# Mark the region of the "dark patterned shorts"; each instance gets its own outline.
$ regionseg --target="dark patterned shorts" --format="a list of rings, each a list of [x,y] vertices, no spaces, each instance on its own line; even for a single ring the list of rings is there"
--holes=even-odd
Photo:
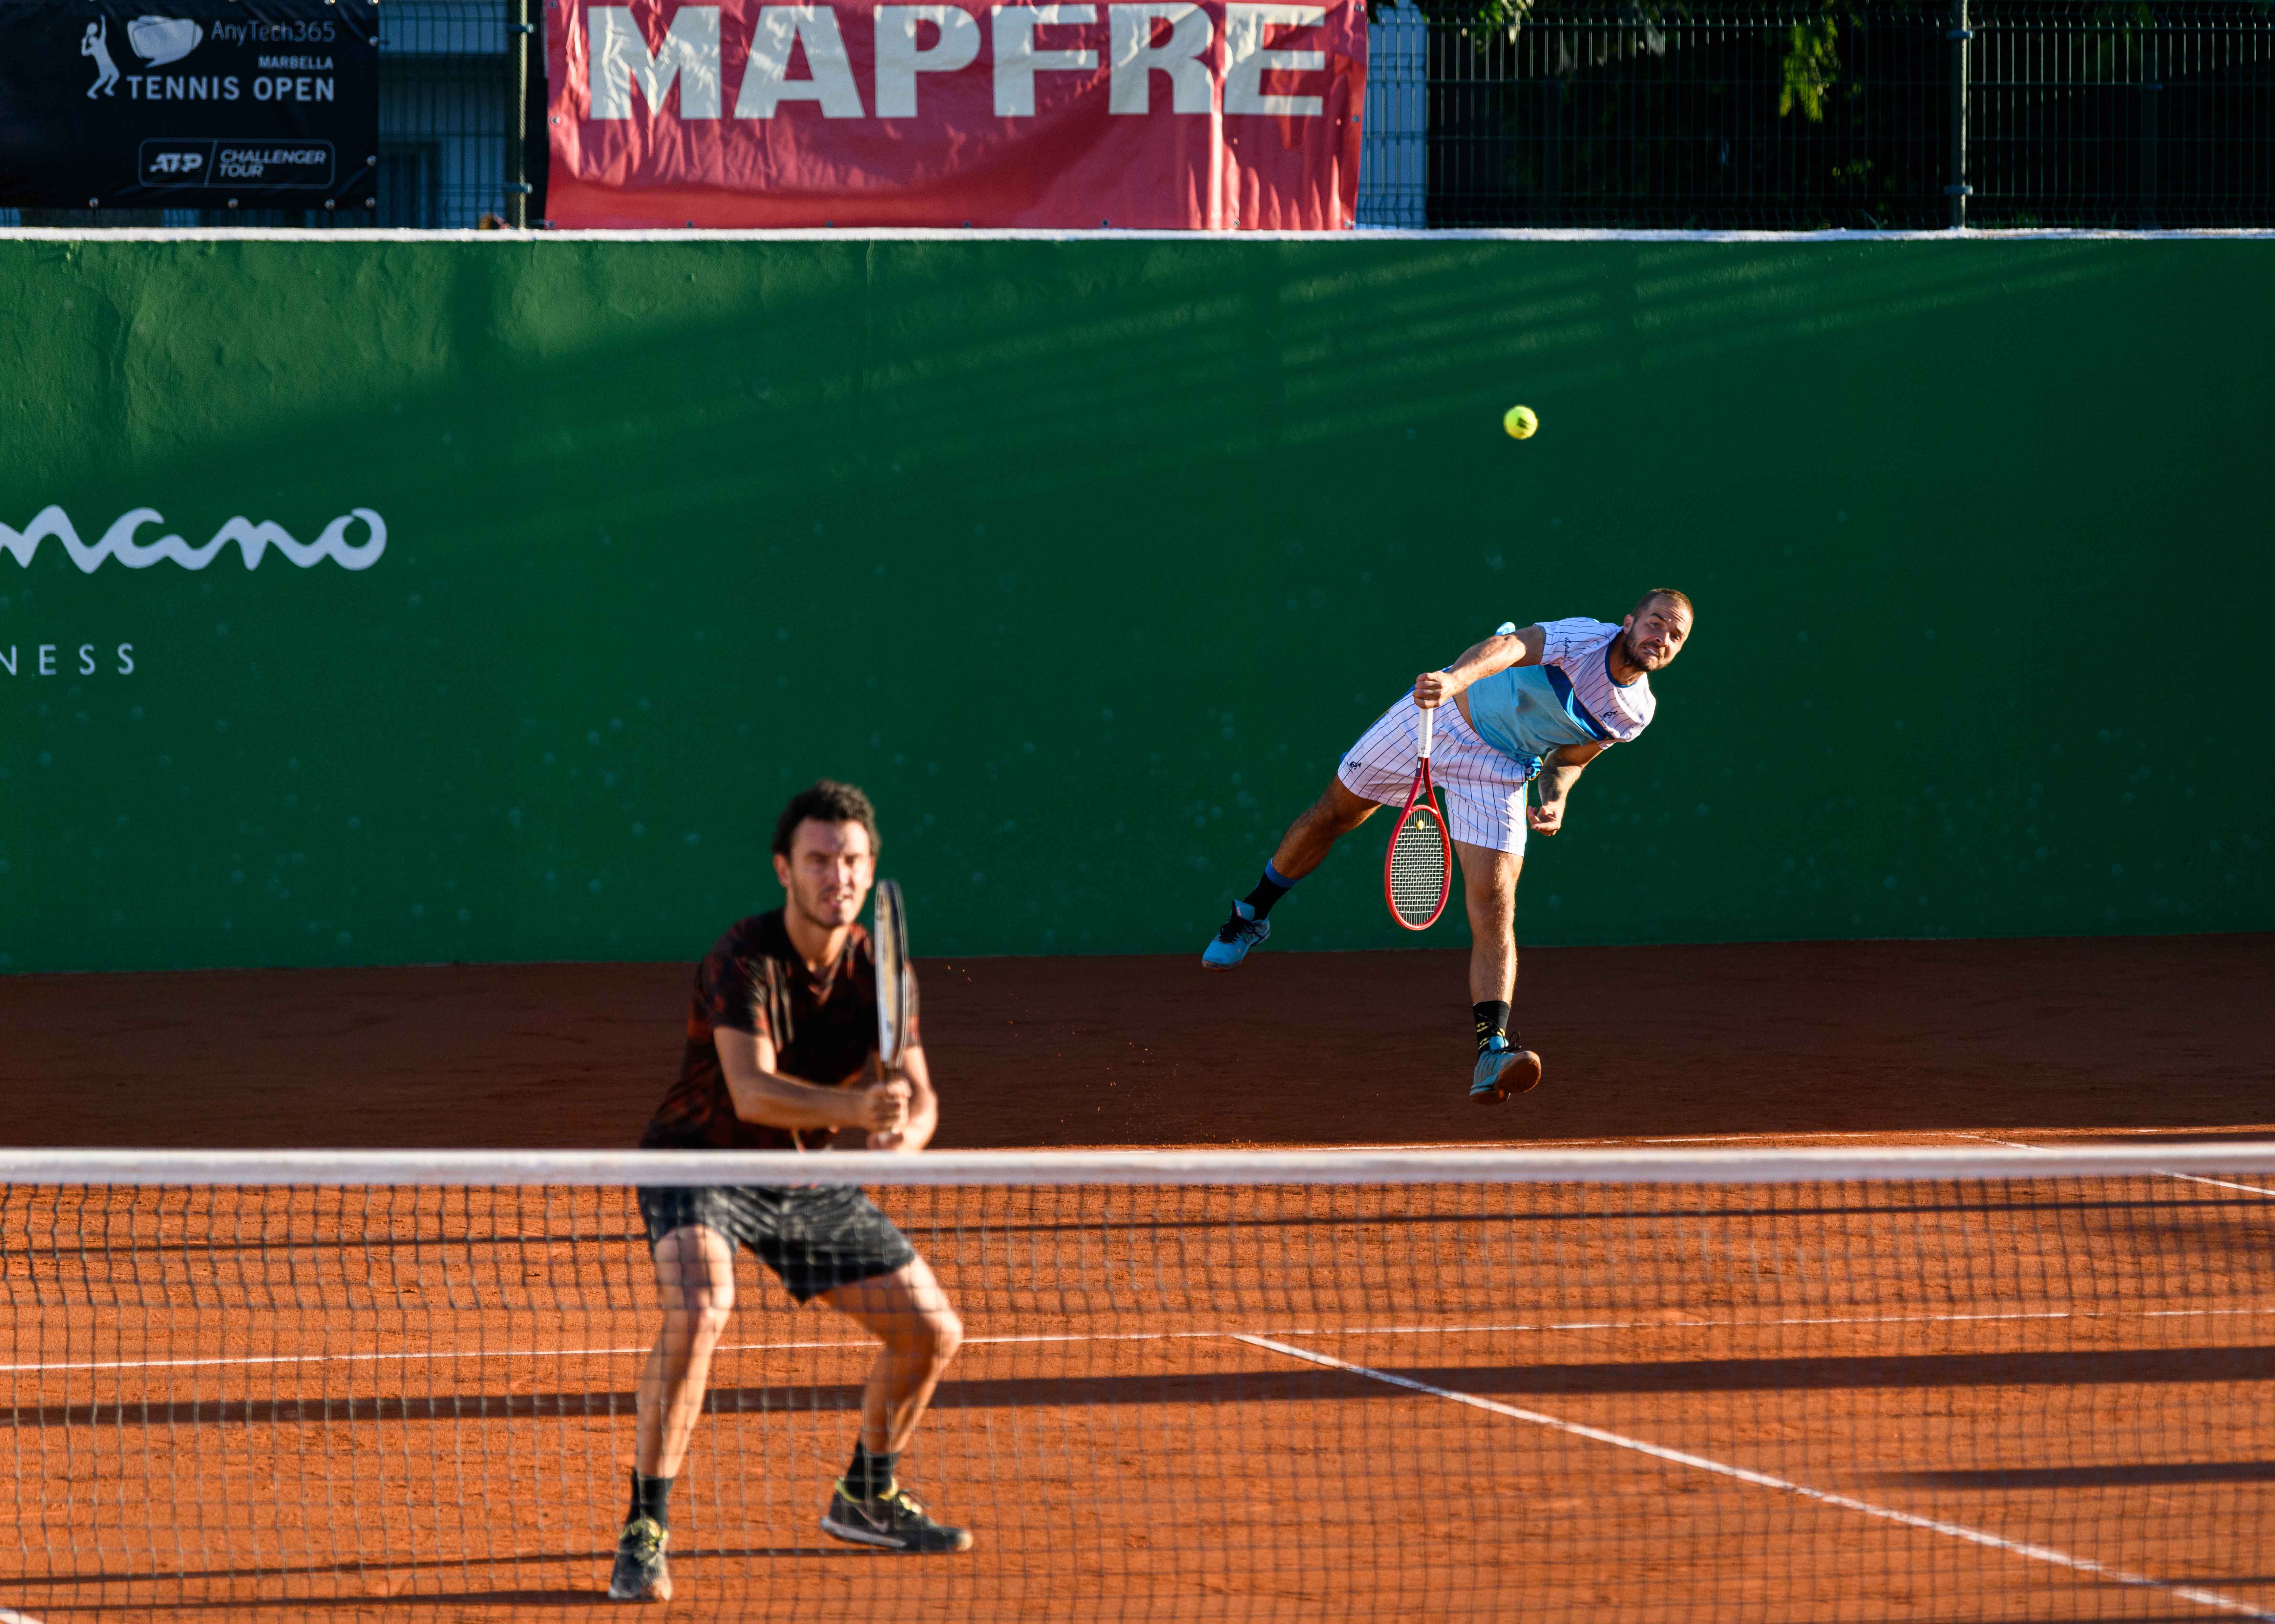
[[[676,1228],[706,1227],[749,1249],[778,1275],[793,1299],[802,1303],[838,1287],[895,1272],[916,1259],[914,1249],[888,1217],[856,1187],[835,1186],[782,1189],[744,1187],[643,1188],[636,1192],[652,1248]]]

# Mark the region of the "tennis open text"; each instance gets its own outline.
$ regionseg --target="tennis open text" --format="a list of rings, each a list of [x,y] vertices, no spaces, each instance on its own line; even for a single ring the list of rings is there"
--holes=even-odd
[[[637,98],[651,114],[699,119],[775,117],[786,104],[811,102],[828,119],[917,117],[921,76],[960,72],[987,57],[998,117],[1035,117],[1037,76],[1045,73],[1097,74],[1104,54],[1111,115],[1150,115],[1159,74],[1174,113],[1207,116],[1217,110],[1218,86],[1209,57],[1216,29],[1206,11],[1184,0],[1141,0],[1138,4],[996,5],[982,17],[956,4],[882,5],[873,11],[873,79],[865,100],[835,7],[811,5],[764,6],[740,59],[729,60],[722,50],[720,6],[682,5],[653,46],[631,8],[599,6],[589,9],[592,119],[631,120]],[[1322,95],[1287,94],[1284,81],[1267,94],[1264,75],[1322,74],[1327,66],[1325,51],[1278,48],[1288,33],[1323,24],[1326,11],[1317,4],[1236,4],[1226,6],[1221,110],[1226,115],[1322,117]]]

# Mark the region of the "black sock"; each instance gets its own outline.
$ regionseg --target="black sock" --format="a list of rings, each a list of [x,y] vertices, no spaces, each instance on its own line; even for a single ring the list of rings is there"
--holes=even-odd
[[[1495,1038],[1507,1038],[1512,1007],[1508,1001],[1481,1001],[1472,1006],[1478,1053],[1483,1053]],[[1515,1046],[1512,1039],[1509,1046]]]
[[[1257,887],[1243,901],[1248,903],[1252,911],[1251,917],[1259,919],[1266,918],[1272,907],[1291,888],[1295,881],[1281,875],[1268,861]]]
[[[631,1475],[631,1496],[627,1522],[645,1517],[651,1518],[661,1526],[669,1527],[669,1498],[674,1479],[669,1477],[644,1476],[636,1470]]]
[[[878,1499],[889,1491],[894,1484],[897,1454],[870,1453],[858,1439],[851,1461],[845,1476],[846,1490],[858,1499]]]

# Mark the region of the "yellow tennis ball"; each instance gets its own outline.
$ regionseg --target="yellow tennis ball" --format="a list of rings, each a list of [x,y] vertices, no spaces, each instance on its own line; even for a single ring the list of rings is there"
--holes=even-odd
[[[1519,441],[1531,437],[1538,429],[1538,417],[1530,407],[1520,404],[1509,408],[1502,419],[1504,427],[1508,435]]]

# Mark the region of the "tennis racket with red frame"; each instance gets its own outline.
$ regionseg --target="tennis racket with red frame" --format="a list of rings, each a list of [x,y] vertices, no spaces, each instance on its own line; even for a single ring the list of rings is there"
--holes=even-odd
[[[1452,855],[1449,835],[1436,797],[1430,766],[1434,707],[1421,707],[1417,768],[1410,793],[1389,844],[1385,865],[1385,894],[1392,916],[1401,926],[1417,932],[1429,928],[1440,918],[1451,889]]]

